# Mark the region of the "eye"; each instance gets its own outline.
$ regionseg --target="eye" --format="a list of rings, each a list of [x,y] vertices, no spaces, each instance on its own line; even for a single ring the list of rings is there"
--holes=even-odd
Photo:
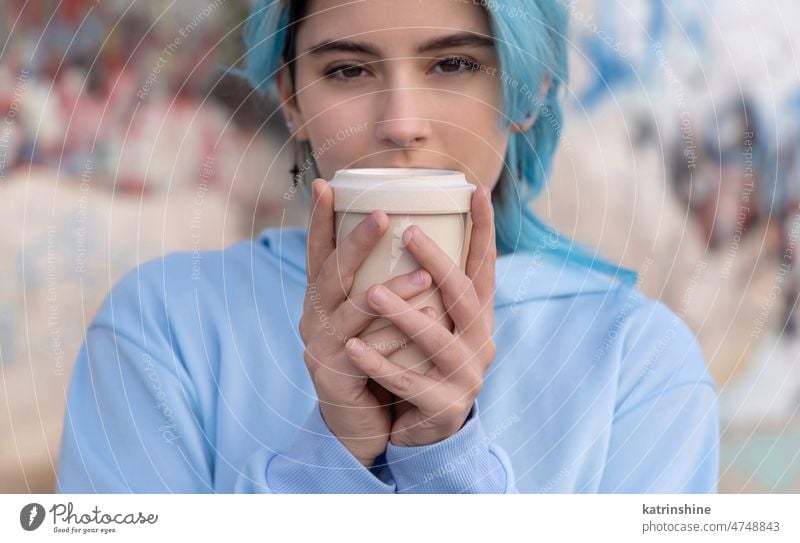
[[[456,75],[464,73],[478,71],[480,68],[480,64],[469,58],[455,56],[444,59],[436,65],[442,69],[442,73],[450,75]]]
[[[366,71],[361,64],[340,64],[342,65],[335,66],[325,71],[323,75],[327,78],[331,78],[343,81],[358,79],[362,72],[366,72]]]

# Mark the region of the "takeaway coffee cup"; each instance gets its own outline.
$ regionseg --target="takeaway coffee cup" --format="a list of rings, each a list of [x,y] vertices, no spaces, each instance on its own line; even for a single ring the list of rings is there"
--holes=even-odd
[[[335,224],[337,245],[342,242],[351,231],[374,210],[380,209],[390,217],[388,230],[358,269],[350,293],[351,297],[364,292],[372,285],[412,271],[421,266],[403,246],[402,235],[407,226],[416,225],[430,238],[464,271],[472,225],[470,213],[472,194],[476,189],[461,172],[448,170],[401,168],[338,169],[330,183],[334,193]],[[422,374],[433,364],[420,348],[412,340],[388,357],[394,362]],[[438,287],[434,283],[427,291],[409,300],[409,304],[416,308],[431,306],[441,324],[452,330],[454,325],[444,309]],[[360,336],[391,324],[386,318],[377,318]]]

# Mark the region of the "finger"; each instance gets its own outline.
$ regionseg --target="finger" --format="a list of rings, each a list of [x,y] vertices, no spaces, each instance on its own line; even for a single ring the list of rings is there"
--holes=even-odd
[[[368,344],[383,356],[389,356],[400,349],[408,345],[412,340],[395,326],[390,324],[378,330],[371,332],[360,339]],[[339,376],[356,377],[362,376],[352,364],[344,349],[339,349],[336,353],[327,358],[316,358],[312,360],[315,372],[321,368],[334,373]],[[427,307],[422,310],[431,317],[435,316],[435,312],[432,307]]]
[[[394,397],[390,392],[371,379],[368,379],[366,387],[375,397],[380,407],[387,407],[391,409]]]
[[[346,343],[346,353],[352,364],[369,377],[395,395],[415,405],[421,409],[434,411],[439,402],[438,382],[431,378],[399,365],[392,362],[357,338],[353,338]]]
[[[434,282],[439,288],[446,311],[452,319],[457,329],[466,331],[480,315],[481,308],[471,281],[460,268],[443,250],[416,225],[411,225],[403,232],[403,243],[420,265],[431,273]]]
[[[389,223],[388,216],[380,210],[376,210],[358,224],[346,237],[336,249],[330,253],[323,264],[317,279],[317,287],[321,297],[321,303],[326,307],[335,308],[347,297],[352,286],[356,271],[376,244],[386,232]]]
[[[360,340],[382,356],[387,357],[399,350],[406,347],[411,341],[408,336],[394,325],[389,325],[369,333],[359,338]],[[420,310],[432,318],[436,315],[432,307],[427,307]]]
[[[480,305],[493,307],[493,298],[495,287],[496,245],[494,218],[494,212],[489,189],[483,186],[473,194],[472,203],[472,231],[468,256],[466,262],[466,275],[472,280]]]
[[[339,306],[330,318],[335,329],[347,338],[357,335],[373,321],[378,316],[368,304],[366,292],[350,297]],[[395,277],[383,284],[404,299],[409,299],[422,293],[429,289],[432,282],[430,274],[421,268],[412,272]]]
[[[307,245],[307,277],[309,281],[315,280],[324,261],[335,250],[334,221],[333,198],[332,191],[324,179],[318,178],[312,184],[312,200],[309,221]]]
[[[447,377],[465,365],[463,353],[457,339],[449,330],[434,319],[418,311],[405,301],[380,285],[368,288],[368,300],[371,306],[385,318],[389,320],[412,339],[432,361],[443,376]]]

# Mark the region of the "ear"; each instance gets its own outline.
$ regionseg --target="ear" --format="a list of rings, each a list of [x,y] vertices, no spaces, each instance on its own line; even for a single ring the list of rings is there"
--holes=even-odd
[[[279,66],[281,66],[276,76],[276,84],[281,103],[281,109],[286,121],[292,123],[292,128],[289,129],[295,139],[299,141],[305,141],[309,140],[305,126],[305,119],[299,107],[297,97],[294,90],[288,65],[286,65],[281,57]]]
[[[531,112],[524,123],[512,123],[511,128],[512,132],[525,132],[531,129],[535,123],[537,118],[537,114]],[[540,96],[545,97],[549,91],[551,82],[551,77],[546,76],[542,84]]]

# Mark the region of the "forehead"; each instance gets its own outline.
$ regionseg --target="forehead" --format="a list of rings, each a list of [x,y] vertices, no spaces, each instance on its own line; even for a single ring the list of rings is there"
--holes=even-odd
[[[479,3],[471,0],[310,0],[308,12],[298,32],[298,49],[304,51],[320,41],[348,38],[380,44],[387,53],[409,52],[419,43],[432,37],[464,31],[488,36],[492,34],[487,12]]]

